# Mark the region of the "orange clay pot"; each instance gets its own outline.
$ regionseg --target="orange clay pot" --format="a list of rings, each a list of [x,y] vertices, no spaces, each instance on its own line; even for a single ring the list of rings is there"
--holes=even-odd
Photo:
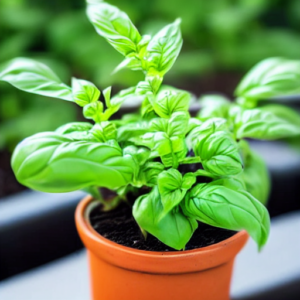
[[[229,300],[230,284],[234,258],[247,241],[248,235],[244,230],[224,241],[201,249],[173,252],[155,252],[138,250],[117,244],[99,235],[90,224],[88,216],[96,204],[91,197],[87,197],[78,205],[75,216],[77,228],[80,236],[88,251],[90,267],[92,298],[94,300],[208,300]]]

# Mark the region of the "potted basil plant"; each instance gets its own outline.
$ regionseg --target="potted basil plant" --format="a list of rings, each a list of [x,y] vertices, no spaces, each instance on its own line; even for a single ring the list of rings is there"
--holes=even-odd
[[[277,114],[272,106],[257,107],[260,99],[300,92],[300,62],[279,58],[271,58],[260,63],[246,75],[235,91],[237,100],[233,103],[220,96],[206,96],[201,100],[202,108],[196,117],[191,117],[189,113],[190,92],[162,85],[164,75],[169,71],[179,54],[182,44],[179,19],[164,28],[153,36],[141,35],[125,13],[103,1],[90,0],[87,4],[87,15],[97,32],[109,42],[125,58],[115,71],[125,68],[143,72],[145,79],[136,85],[111,96],[111,86],[101,91],[91,82],[73,77],[71,87],[65,84],[46,66],[30,59],[16,58],[1,67],[0,79],[7,82],[24,91],[73,102],[82,107],[84,117],[93,122],[81,122],[69,123],[52,132],[42,132],[25,139],[15,149],[12,159],[12,167],[18,181],[30,188],[45,192],[61,193],[84,189],[91,195],[80,203],[76,212],[77,229],[89,253],[93,299],[129,299],[133,300],[160,299],[229,299],[230,279],[234,257],[245,243],[249,234],[261,249],[268,239],[270,223],[269,215],[264,205],[268,195],[269,182],[267,170],[261,158],[249,148],[246,138],[273,139],[298,135],[300,129],[283,116]],[[138,112],[125,115],[120,119],[112,118],[124,101],[137,96],[143,101]]]

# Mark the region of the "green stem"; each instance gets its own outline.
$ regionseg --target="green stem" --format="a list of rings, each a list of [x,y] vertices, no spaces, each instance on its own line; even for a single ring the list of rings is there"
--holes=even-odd
[[[100,202],[103,206],[106,206],[107,204],[98,188],[99,187],[93,186],[90,187],[86,189],[88,193],[90,193],[93,197],[95,199]]]

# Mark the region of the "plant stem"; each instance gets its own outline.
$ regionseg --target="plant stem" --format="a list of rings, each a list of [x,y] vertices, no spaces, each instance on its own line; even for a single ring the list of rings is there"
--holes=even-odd
[[[104,206],[108,205],[107,204],[98,188],[96,186],[92,186],[88,188],[85,190],[89,193]]]

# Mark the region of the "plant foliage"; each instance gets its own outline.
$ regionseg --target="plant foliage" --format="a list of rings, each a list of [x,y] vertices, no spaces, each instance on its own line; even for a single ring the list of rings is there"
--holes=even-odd
[[[270,219],[264,204],[268,196],[269,180],[264,162],[252,151],[244,138],[273,139],[300,135],[299,123],[291,123],[289,115],[298,120],[300,116],[286,109],[282,116],[273,106],[255,107],[265,97],[289,94],[299,90],[299,62],[274,58],[261,63],[248,73],[236,90],[238,101],[232,102],[221,96],[206,96],[201,99],[202,108],[196,117],[192,118],[189,113],[190,94],[185,91],[162,85],[163,77],[173,65],[180,51],[182,43],[179,19],[166,26],[153,36],[142,36],[126,14],[114,6],[99,0],[89,0],[87,6],[88,17],[98,33],[125,58],[119,69],[124,67],[144,72],[144,79],[135,86],[111,96],[111,86],[102,90],[104,101],[100,101],[100,90],[92,83],[85,80],[72,78],[72,88],[63,83],[47,66],[28,59],[14,59],[0,69],[0,80],[6,81],[27,92],[54,97],[77,103],[83,110],[84,116],[95,123],[83,122],[66,124],[55,131],[36,134],[26,139],[17,146],[13,154],[12,165],[15,175],[21,183],[39,191],[50,192],[66,192],[82,189],[87,190],[102,202],[104,206],[110,206],[101,196],[99,188],[104,187],[115,191],[120,199],[126,199],[128,191],[143,189],[144,193],[135,200],[133,207],[133,216],[141,228],[174,249],[183,249],[197,228],[199,221],[215,226],[235,230],[246,230],[261,248],[266,243],[269,232]],[[119,110],[125,99],[142,97],[141,109],[136,113],[123,116],[121,120],[112,120],[111,116]]]

